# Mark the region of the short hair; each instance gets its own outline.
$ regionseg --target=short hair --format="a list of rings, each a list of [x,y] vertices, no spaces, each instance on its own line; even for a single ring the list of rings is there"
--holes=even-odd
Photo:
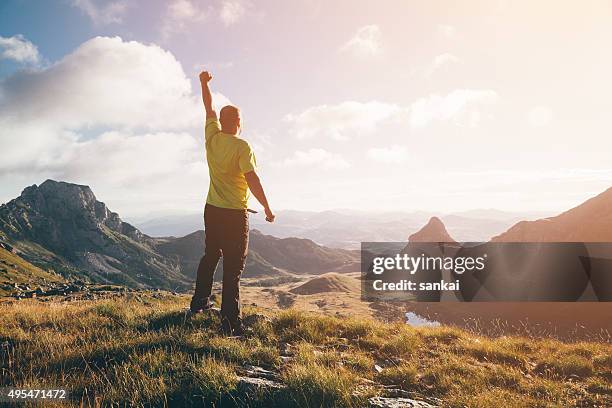
[[[236,106],[228,105],[221,108],[219,120],[221,124],[222,128],[225,127],[231,127],[236,125],[236,122],[239,117],[240,111]]]

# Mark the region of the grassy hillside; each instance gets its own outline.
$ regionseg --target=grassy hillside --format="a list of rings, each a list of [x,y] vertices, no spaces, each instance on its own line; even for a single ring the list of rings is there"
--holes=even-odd
[[[205,234],[203,230],[199,230],[183,237],[177,238],[158,238],[156,250],[169,259],[173,259],[179,264],[182,274],[190,279],[195,281],[196,273],[200,260],[203,255],[205,246]],[[264,259],[254,250],[250,250],[246,260],[246,268],[241,277],[275,276],[280,274],[285,275],[288,274],[276,268]],[[222,259],[218,266],[218,270],[222,270]],[[221,274],[215,275],[219,280]]]
[[[249,248],[257,253],[264,259],[274,266],[294,272],[301,273],[319,273],[323,271],[331,271],[349,267],[351,271],[359,270],[359,255],[357,251],[328,248],[317,244],[309,239],[297,238],[278,238],[270,235],[266,235],[257,230],[253,230],[250,235]]]
[[[53,282],[64,282],[63,278],[53,273],[50,273],[37,267],[26,261],[17,255],[10,252],[0,247],[0,296],[5,296],[11,292],[7,287],[16,284],[24,284],[38,286]]]
[[[105,300],[55,303],[32,300],[0,303],[0,371],[0,386],[37,387],[67,387],[75,399],[71,406],[77,406],[83,400],[92,405],[106,406],[112,403],[135,406],[196,405],[233,406],[328,406],[355,407],[368,406],[368,398],[389,393],[389,385],[403,395],[449,407],[473,406],[481,407],[610,406],[612,402],[612,346],[604,343],[563,343],[552,340],[532,340],[518,337],[484,338],[453,328],[412,328],[403,324],[386,324],[364,319],[327,317],[289,310],[262,317],[256,309],[247,309],[245,316],[251,327],[250,334],[242,338],[225,338],[218,335],[219,323],[215,315],[185,316],[187,297],[138,293]],[[257,388],[248,380],[249,364],[267,369],[263,388]]]

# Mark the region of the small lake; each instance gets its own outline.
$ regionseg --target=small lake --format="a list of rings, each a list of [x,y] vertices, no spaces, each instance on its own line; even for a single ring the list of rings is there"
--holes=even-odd
[[[405,302],[402,308],[406,323],[414,327],[425,326],[452,325],[484,335],[496,336],[513,334],[531,337],[553,337],[570,340],[583,339],[591,339],[599,341],[611,341],[612,327],[612,302],[464,302]]]
[[[412,312],[405,313],[406,323],[407,324],[414,327],[436,327],[440,326],[440,322],[429,320],[416,314]]]

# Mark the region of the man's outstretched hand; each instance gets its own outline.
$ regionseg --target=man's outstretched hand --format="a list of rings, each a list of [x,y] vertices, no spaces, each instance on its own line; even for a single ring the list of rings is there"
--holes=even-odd
[[[202,71],[199,75],[200,82],[203,84],[205,84],[212,80],[213,77],[211,73],[207,71]]]
[[[208,84],[213,78],[209,71],[202,71],[199,75],[200,83],[201,81],[202,95],[203,101],[206,113],[206,119],[212,118],[216,118],[216,113],[213,107],[212,99],[212,95]]]
[[[265,208],[266,221],[273,223],[275,219],[275,215],[270,208]]]

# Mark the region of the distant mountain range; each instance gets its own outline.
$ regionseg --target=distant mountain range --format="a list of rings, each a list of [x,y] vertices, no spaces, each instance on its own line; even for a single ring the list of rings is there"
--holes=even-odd
[[[189,289],[193,283],[197,266],[203,252],[205,233],[201,229],[181,237],[151,237],[123,220],[98,200],[88,186],[48,180],[39,186],[35,185],[25,188],[20,196],[0,206],[0,240],[7,257],[19,256],[39,269],[10,267],[3,274],[17,274],[21,270],[46,279],[81,279],[95,283],[114,283],[139,288]],[[306,273],[320,274],[326,272],[358,270],[359,255],[357,251],[331,248],[317,244],[310,239],[290,237],[278,238],[252,229],[245,277],[264,277]],[[580,205],[557,216],[530,221],[519,221],[491,241],[519,242],[562,241],[612,242],[612,188]],[[325,231],[342,230],[342,236],[353,230],[357,241],[376,217],[367,218],[362,225],[355,213],[339,214],[335,212],[307,213],[287,211],[285,215],[287,232],[291,225],[302,225],[318,233]],[[432,217],[424,227],[410,235],[411,242],[453,242],[457,237],[447,231],[444,218]],[[492,213],[487,211],[480,214],[472,212],[469,219],[490,220]],[[463,215],[452,215],[450,219],[469,222]],[[396,241],[405,241],[410,231],[405,231]],[[426,213],[420,213],[407,222],[414,223]],[[384,236],[376,231],[368,237]],[[379,231],[390,224],[378,224]],[[5,260],[6,264],[18,264],[13,261]],[[10,251],[13,246],[17,254]]]
[[[417,231],[435,214],[430,212],[388,212],[378,213],[348,210],[338,210],[318,212],[286,210],[278,212],[276,222],[272,224],[265,222],[262,214],[251,216],[251,226],[265,234],[282,238],[297,237],[310,239],[319,244],[331,247],[349,249],[358,249],[362,241],[379,242],[394,242],[405,241],[408,236]],[[440,220],[444,223],[452,235],[459,241],[486,241],[522,220],[536,219],[546,214],[536,212],[526,212],[520,213],[508,212],[491,209],[483,209],[454,213],[440,216]],[[158,237],[169,236],[181,236],[203,227],[202,213],[176,215],[156,216],[146,220],[141,220],[135,223],[139,229],[149,235]]]
[[[612,267],[608,246],[596,243],[612,243],[612,188],[559,215],[534,221],[521,221],[491,240],[491,244],[485,244],[474,247],[464,246],[461,256],[468,256],[472,250],[478,253],[486,246],[495,256],[489,259],[494,265],[495,275],[491,270],[473,274],[473,276],[457,275],[461,283],[461,293],[467,299],[473,299],[477,293],[484,299],[505,299],[509,293],[518,293],[526,298],[574,300],[583,297],[587,300],[612,300],[610,271]],[[402,251],[415,257],[424,251],[440,251],[444,253],[449,248],[436,245],[425,247],[417,243],[455,243],[442,222],[438,217],[432,217],[426,225],[409,237],[410,244]],[[419,282],[438,282],[444,274],[441,270],[428,270],[427,274],[417,275],[411,280]],[[417,299],[435,303],[441,299],[442,291],[416,292]],[[518,245],[500,246],[495,243],[518,243]],[[455,251],[456,246],[451,244],[450,253]],[[545,243],[561,243],[552,246]]]
[[[148,287],[181,290],[191,287],[204,246],[204,231],[197,231],[180,238],[155,238],[148,236],[132,225],[123,221],[118,214],[109,210],[104,203],[97,200],[89,186],[47,180],[39,186],[35,185],[26,188],[18,198],[0,206],[0,240],[13,246],[21,257],[44,270],[52,270],[66,277],[83,279],[96,283],[114,283],[140,288]],[[323,248],[308,239],[279,239],[251,231],[251,248],[244,276],[266,276],[292,273],[321,273],[349,267],[358,263],[358,252]]]
[[[510,227],[504,232],[492,238],[490,242],[612,242],[612,188],[609,189],[577,206],[556,216],[529,221],[520,221]],[[456,242],[447,230],[446,223],[437,217],[431,217],[423,227],[409,237],[409,242]]]

